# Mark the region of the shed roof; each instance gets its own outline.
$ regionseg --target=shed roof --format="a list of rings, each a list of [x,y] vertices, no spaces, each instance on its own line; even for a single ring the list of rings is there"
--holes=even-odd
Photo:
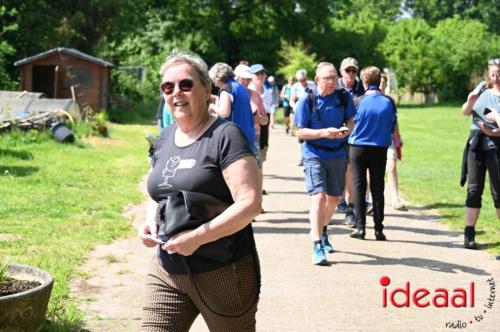
[[[43,97],[43,93],[38,92],[18,91],[0,91],[0,100],[5,99],[3,98],[12,99],[38,99]]]
[[[76,57],[105,67],[111,67],[115,66],[111,63],[103,60],[84,53],[78,50],[70,48],[58,47],[60,48],[55,48],[24,59],[16,61],[14,64],[16,66],[20,66],[33,61],[41,59],[56,53],[62,53]]]
[[[62,109],[70,113],[77,120],[80,116],[80,111],[78,105],[71,99],[22,99],[0,98],[0,122],[15,118],[21,118],[33,112],[47,112]]]

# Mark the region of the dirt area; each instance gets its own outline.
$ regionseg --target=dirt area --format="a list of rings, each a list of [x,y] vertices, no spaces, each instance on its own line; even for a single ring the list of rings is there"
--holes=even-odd
[[[107,245],[101,245],[95,248],[89,256],[86,262],[80,269],[80,277],[72,281],[71,288],[71,294],[78,299],[79,308],[87,313],[87,320],[86,328],[90,331],[137,331],[138,322],[140,318],[140,309],[145,272],[143,267],[148,265],[148,261],[154,256],[155,250],[144,246],[137,236],[127,239],[119,240]],[[138,205],[127,205],[124,214],[133,221],[133,225],[137,228],[143,221],[146,212],[147,200]],[[146,176],[141,182],[139,187],[142,192],[146,193]]]
[[[336,252],[328,255],[328,266],[319,267],[311,264],[312,244],[309,235],[308,213],[310,201],[304,190],[303,169],[296,166],[300,148],[295,138],[285,135],[283,128],[272,130],[270,151],[265,165],[264,187],[269,194],[264,196],[263,207],[266,213],[259,215],[253,225],[262,271],[262,288],[257,315],[257,331],[449,331],[452,324],[466,324],[470,331],[495,331],[500,324],[500,300],[490,301],[492,285],[500,279],[500,263],[481,246],[479,250],[463,250],[463,232],[449,230],[435,211],[422,207],[411,207],[407,212],[395,211],[386,205],[384,225],[388,241],[375,241],[371,216],[367,220],[367,234],[364,242],[347,236],[352,230],[343,224],[344,215],[335,215],[329,228],[330,239]],[[86,328],[90,331],[139,331],[144,281],[149,261],[156,254],[154,249],[144,247],[135,235],[94,249],[81,269],[83,277],[73,281],[72,293],[78,300],[79,307],[87,314]],[[408,284],[412,291],[423,287],[432,292],[439,288],[445,288],[452,292],[457,288],[468,292],[474,283],[475,306],[457,307],[437,307],[433,305],[423,308],[411,304],[404,308],[383,304],[384,289],[391,294]],[[126,213],[137,227],[145,216],[145,204],[127,207]],[[201,318],[197,317],[190,332],[204,332],[209,331]],[[390,278],[390,285],[386,287],[379,282],[384,277]]]

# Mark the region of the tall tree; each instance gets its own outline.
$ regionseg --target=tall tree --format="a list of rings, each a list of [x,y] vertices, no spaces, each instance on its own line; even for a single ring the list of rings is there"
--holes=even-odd
[[[5,36],[17,30],[17,24],[13,23],[7,23],[9,17],[14,17],[17,13],[16,9],[7,10],[5,6],[0,6],[0,85],[1,89],[11,89],[15,88],[15,84],[8,74],[6,70],[6,58],[14,53],[14,48],[5,40]],[[4,18],[8,18],[5,21]]]
[[[411,93],[418,92],[422,92],[427,93],[435,90],[436,86],[433,76],[437,61],[432,51],[429,47],[432,39],[431,28],[423,19],[404,19],[389,28],[386,38],[379,48],[385,56],[390,67],[395,71],[400,89],[405,89]]]
[[[489,30],[496,33],[500,30],[500,1],[496,0],[406,0],[403,7],[410,12],[415,17],[420,17],[427,21],[430,25],[436,25],[439,21],[456,16],[465,19],[476,19],[486,24]]]
[[[294,44],[283,43],[281,50],[278,53],[281,59],[280,62],[280,66],[277,72],[282,74],[286,77],[291,76],[295,76],[296,72],[300,69],[305,69],[308,73],[310,78],[314,76],[314,73],[318,63],[318,61],[315,53],[309,54],[308,47],[306,47],[302,41],[300,41]]]
[[[458,99],[462,99],[466,96],[471,84],[479,82],[472,82],[475,78],[480,77],[486,67],[487,59],[500,55],[500,41],[499,37],[492,34],[488,31],[486,25],[476,20],[463,20],[456,17],[440,21],[432,31],[432,41],[428,46],[436,56],[438,63],[435,68],[435,72],[434,77],[439,90],[440,99],[446,99],[451,100]]]

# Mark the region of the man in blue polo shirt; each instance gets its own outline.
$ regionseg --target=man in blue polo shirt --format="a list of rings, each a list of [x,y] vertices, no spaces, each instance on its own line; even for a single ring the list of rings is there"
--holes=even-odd
[[[313,263],[317,265],[323,265],[327,264],[325,252],[332,253],[333,249],[328,239],[327,228],[344,188],[345,152],[344,145],[346,138],[353,127],[353,121],[355,110],[351,96],[345,91],[337,89],[337,71],[332,63],[322,62],[317,66],[315,79],[317,86],[316,91],[309,91],[300,98],[296,105],[294,123],[298,129],[298,137],[304,141],[302,153],[306,185],[307,190],[311,197],[310,220],[312,239],[314,243],[313,250]]]
[[[366,91],[365,96],[358,102],[354,129],[348,140],[350,146],[349,151],[352,170],[352,182],[356,223],[356,230],[349,236],[359,239],[364,239],[366,234],[366,208],[365,195],[367,187],[367,170],[370,177],[370,185],[373,201],[373,215],[375,234],[375,239],[379,241],[385,241],[387,236],[383,233],[384,207],[384,188],[385,184],[384,179],[387,156],[387,150],[392,141],[392,135],[397,122],[397,114],[393,100],[381,93],[380,87],[381,72],[379,68],[372,66],[362,69],[361,74],[361,79]]]

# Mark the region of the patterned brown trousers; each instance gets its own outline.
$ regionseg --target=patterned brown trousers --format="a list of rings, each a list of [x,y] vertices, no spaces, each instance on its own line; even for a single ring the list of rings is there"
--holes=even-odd
[[[222,317],[211,311],[199,297],[194,285],[188,275],[171,275],[160,266],[156,257],[151,263],[146,282],[145,300],[141,328],[142,332],[179,332],[188,331],[197,316],[201,313],[210,330],[220,332],[247,332],[255,331],[257,306],[257,301],[246,313],[239,317]],[[235,263],[210,272],[198,273],[193,274],[197,286],[203,299],[213,311],[226,315],[238,315],[250,306],[258,291],[255,267],[252,254]]]

